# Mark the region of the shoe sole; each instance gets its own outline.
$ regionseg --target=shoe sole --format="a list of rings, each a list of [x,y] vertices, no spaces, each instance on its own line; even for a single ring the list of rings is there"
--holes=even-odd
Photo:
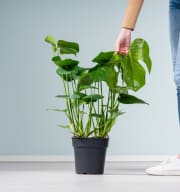
[[[163,171],[159,172],[161,171],[155,172],[150,172],[146,171],[147,174],[149,175],[162,176],[180,176],[180,171]]]

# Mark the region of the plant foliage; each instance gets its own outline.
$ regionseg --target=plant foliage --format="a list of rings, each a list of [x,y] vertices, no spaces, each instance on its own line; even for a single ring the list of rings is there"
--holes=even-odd
[[[71,129],[70,130],[75,137],[100,137],[102,138],[107,137],[117,118],[125,112],[121,111],[120,104],[149,104],[144,101],[130,94],[129,91],[137,92],[140,89],[145,85],[145,81],[146,71],[151,72],[151,65],[152,67],[151,59],[149,55],[149,47],[147,42],[143,39],[135,39],[131,44],[128,55],[123,56],[118,53],[113,51],[101,52],[91,61],[95,63],[95,66],[88,68],[79,67],[79,61],[68,57],[69,58],[62,59],[62,55],[67,55],[72,54],[76,56],[79,51],[79,47],[78,43],[61,40],[56,41],[52,36],[47,36],[44,40],[52,46],[53,54],[52,61],[57,67],[56,71],[63,83],[64,89],[64,93],[56,96],[57,98],[64,99],[66,103],[66,109],[54,109],[54,111],[64,112],[69,120],[69,125],[59,125],[59,127]],[[108,89],[108,93],[105,92],[103,84],[104,81]]]

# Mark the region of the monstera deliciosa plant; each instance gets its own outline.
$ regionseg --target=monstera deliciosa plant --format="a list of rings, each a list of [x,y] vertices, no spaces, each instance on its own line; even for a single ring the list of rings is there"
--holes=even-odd
[[[130,92],[136,92],[145,85],[145,81],[146,69],[150,74],[151,70],[151,60],[149,54],[149,50],[148,43],[143,39],[138,38],[131,43],[129,51],[127,55],[123,56],[118,53],[113,51],[101,52],[91,61],[95,64],[92,67],[88,68],[79,65],[80,61],[69,56],[72,55],[78,56],[77,55],[79,51],[79,47],[78,43],[61,40],[56,41],[52,36],[47,36],[45,39],[46,42],[51,44],[53,52],[52,62],[57,66],[56,72],[62,81],[62,84],[64,88],[64,93],[56,96],[57,97],[65,100],[66,104],[66,109],[53,109],[53,110],[65,113],[69,121],[69,125],[58,125],[61,127],[70,129],[74,138],[82,139],[87,138],[99,138],[103,139],[108,138],[108,135],[117,118],[124,113],[121,109],[121,104],[147,104],[146,102],[129,93]]]

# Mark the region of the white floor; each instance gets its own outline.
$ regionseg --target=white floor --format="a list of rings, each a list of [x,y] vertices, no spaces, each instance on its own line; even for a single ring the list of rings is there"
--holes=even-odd
[[[75,174],[74,169],[74,163],[57,163],[0,163],[0,192],[180,192],[180,176],[150,176],[145,174],[144,171],[147,167],[157,164],[159,162],[106,162],[104,175],[79,175]]]

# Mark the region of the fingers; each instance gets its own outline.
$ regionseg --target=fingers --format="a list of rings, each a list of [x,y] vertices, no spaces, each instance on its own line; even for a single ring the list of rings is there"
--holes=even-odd
[[[129,47],[129,43],[127,42],[123,43],[120,43],[119,46],[119,53],[123,55],[127,55],[128,53]]]
[[[119,50],[119,53],[122,55],[127,55],[128,54],[128,50]]]
[[[122,55],[127,55],[128,54],[129,46],[126,44],[122,43],[118,41],[115,45],[114,51],[120,53]]]

